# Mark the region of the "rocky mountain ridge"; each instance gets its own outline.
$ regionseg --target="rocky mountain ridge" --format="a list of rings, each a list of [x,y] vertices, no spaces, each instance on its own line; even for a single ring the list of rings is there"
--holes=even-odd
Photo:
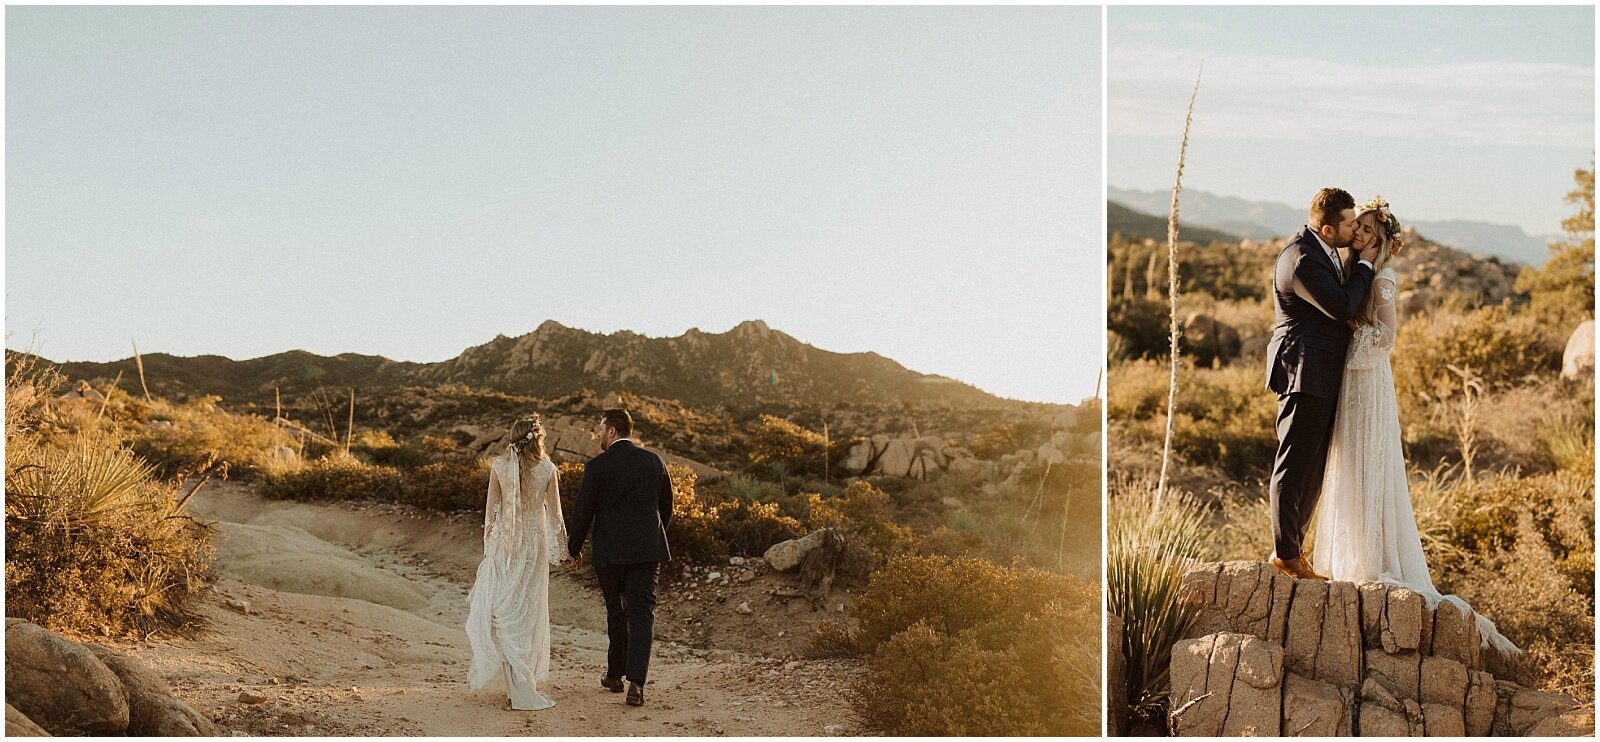
[[[298,350],[243,361],[212,355],[184,357],[152,352],[141,357],[152,394],[180,398],[213,393],[233,403],[273,404],[275,395],[303,394],[324,387],[389,388],[454,385],[550,399],[582,390],[600,394],[622,392],[680,401],[691,406],[738,409],[772,405],[815,405],[862,401],[966,407],[1021,406],[1025,403],[1002,399],[955,379],[912,371],[876,353],[835,353],[806,344],[757,320],[744,322],[723,333],[709,333],[693,328],[678,337],[652,338],[626,330],[602,335],[548,321],[520,337],[501,336],[437,363],[408,362],[352,353],[322,356]],[[68,378],[111,379],[122,373],[122,389],[142,394],[134,358],[104,363],[68,362],[59,364]]]

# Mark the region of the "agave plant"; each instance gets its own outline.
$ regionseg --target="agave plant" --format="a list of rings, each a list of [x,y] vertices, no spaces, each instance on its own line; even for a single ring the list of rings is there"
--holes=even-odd
[[[1168,492],[1158,506],[1155,486],[1124,487],[1110,499],[1107,557],[1107,598],[1110,611],[1124,620],[1123,647],[1127,671],[1127,702],[1134,715],[1148,716],[1163,706],[1170,691],[1169,671],[1171,647],[1192,627],[1198,611],[1177,601],[1185,566],[1203,553],[1208,529],[1201,507],[1185,493]]]

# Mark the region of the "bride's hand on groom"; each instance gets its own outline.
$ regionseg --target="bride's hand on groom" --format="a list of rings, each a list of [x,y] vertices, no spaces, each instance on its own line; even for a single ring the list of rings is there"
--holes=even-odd
[[[567,556],[561,560],[561,565],[568,570],[575,569],[579,566],[580,562],[578,558]]]

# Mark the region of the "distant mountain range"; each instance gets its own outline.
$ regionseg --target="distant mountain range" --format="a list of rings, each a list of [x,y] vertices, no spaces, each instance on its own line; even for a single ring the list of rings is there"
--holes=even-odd
[[[1131,239],[1153,239],[1165,241],[1167,233],[1167,218],[1135,210],[1114,201],[1107,201],[1107,234],[1118,234]],[[1210,228],[1180,223],[1180,239],[1203,245],[1218,242],[1229,243],[1241,241],[1237,235]]]
[[[328,357],[297,350],[249,360],[235,360],[213,355],[182,357],[159,353],[146,354],[141,358],[152,393],[179,398],[211,393],[230,401],[272,405],[275,389],[287,396],[326,387],[335,389],[462,385],[476,389],[552,398],[585,389],[603,395],[614,391],[677,401],[696,406],[747,409],[764,405],[824,405],[836,403],[931,404],[953,407],[1002,407],[1029,404],[1003,399],[947,377],[917,373],[875,353],[838,353],[817,349],[754,319],[717,335],[694,329],[674,338],[651,338],[628,331],[602,335],[547,321],[531,332],[515,338],[502,335],[440,363],[418,363],[350,353]],[[111,379],[122,372],[121,388],[136,395],[141,391],[133,358],[104,363],[63,362],[60,370],[70,379]]]
[[[1292,234],[1306,223],[1305,208],[1270,202],[1259,202],[1185,189],[1181,196],[1180,217],[1185,237],[1199,243],[1209,242],[1190,230],[1206,228],[1248,239],[1264,239]],[[1472,252],[1535,266],[1541,265],[1548,257],[1549,236],[1530,235],[1518,227],[1465,220],[1417,221],[1408,222],[1420,234],[1434,242]],[[1150,215],[1160,215],[1163,239],[1165,232],[1165,217],[1170,206],[1171,191],[1144,191],[1107,186],[1107,198],[1121,206]]]

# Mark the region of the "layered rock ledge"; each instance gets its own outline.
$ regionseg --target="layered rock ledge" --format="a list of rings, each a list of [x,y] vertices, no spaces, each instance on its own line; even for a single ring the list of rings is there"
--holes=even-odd
[[[1430,607],[1423,595],[1406,588],[1374,582],[1327,582],[1291,579],[1258,562],[1197,563],[1185,573],[1178,600],[1199,609],[1199,617],[1187,636],[1172,647],[1169,723],[1178,736],[1256,735],[1285,736],[1552,736],[1593,734],[1594,717],[1569,698],[1531,688],[1531,673],[1522,654],[1501,652],[1480,636],[1475,613],[1447,600]]]

